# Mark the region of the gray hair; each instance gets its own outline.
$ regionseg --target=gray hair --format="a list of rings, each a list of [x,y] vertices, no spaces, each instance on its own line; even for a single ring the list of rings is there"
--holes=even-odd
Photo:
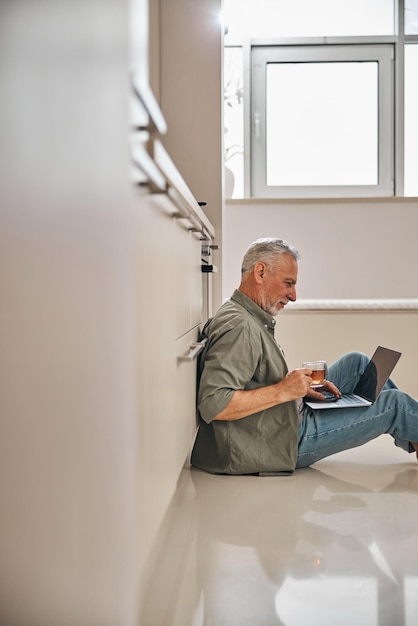
[[[277,263],[279,257],[285,254],[291,254],[296,261],[301,257],[297,249],[291,244],[284,240],[276,238],[260,238],[252,243],[247,250],[243,258],[241,270],[242,275],[244,275],[253,269],[254,265],[259,261],[263,261],[270,267]]]

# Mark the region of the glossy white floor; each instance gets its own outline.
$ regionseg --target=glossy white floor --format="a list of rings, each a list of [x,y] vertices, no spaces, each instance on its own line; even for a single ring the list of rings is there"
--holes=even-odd
[[[418,622],[418,464],[415,458],[394,447],[390,437],[384,436],[365,446],[330,457],[310,468],[299,470],[291,477],[213,476],[194,470],[184,470],[155,555],[140,626],[357,626],[416,626]]]

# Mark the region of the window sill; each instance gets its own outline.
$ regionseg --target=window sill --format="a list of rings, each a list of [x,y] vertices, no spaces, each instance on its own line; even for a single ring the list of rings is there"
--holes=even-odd
[[[392,196],[388,197],[376,197],[372,198],[368,197],[360,198],[344,198],[340,197],[332,198],[257,198],[243,198],[225,199],[225,204],[237,205],[242,204],[255,205],[266,204],[264,205],[279,204],[344,204],[356,204],[360,203],[381,204],[416,204],[418,201],[418,197],[409,197]]]
[[[391,312],[418,311],[418,299],[409,299],[305,299],[301,299],[294,303],[289,303],[287,308],[283,313],[285,314],[300,311],[368,311]]]

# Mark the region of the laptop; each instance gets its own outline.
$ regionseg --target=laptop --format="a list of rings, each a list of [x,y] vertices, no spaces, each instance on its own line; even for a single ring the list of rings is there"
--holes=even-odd
[[[325,409],[344,408],[370,406],[374,403],[393,370],[402,353],[380,346],[378,346],[370,361],[359,380],[353,392],[349,394],[343,394],[341,399],[337,399],[331,394],[325,392],[326,401],[305,400],[305,404],[314,409]]]

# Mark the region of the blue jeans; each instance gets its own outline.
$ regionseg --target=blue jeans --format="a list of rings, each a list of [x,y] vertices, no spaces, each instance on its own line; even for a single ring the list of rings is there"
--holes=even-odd
[[[391,435],[395,444],[408,452],[415,451],[410,442],[418,442],[418,402],[401,390],[389,379],[375,403],[370,407],[315,410],[305,406],[299,429],[298,462],[297,467],[306,467],[325,457],[347,449],[362,445],[384,433]],[[369,360],[368,356],[358,352],[350,352],[329,366],[327,377],[345,394],[353,391]]]

